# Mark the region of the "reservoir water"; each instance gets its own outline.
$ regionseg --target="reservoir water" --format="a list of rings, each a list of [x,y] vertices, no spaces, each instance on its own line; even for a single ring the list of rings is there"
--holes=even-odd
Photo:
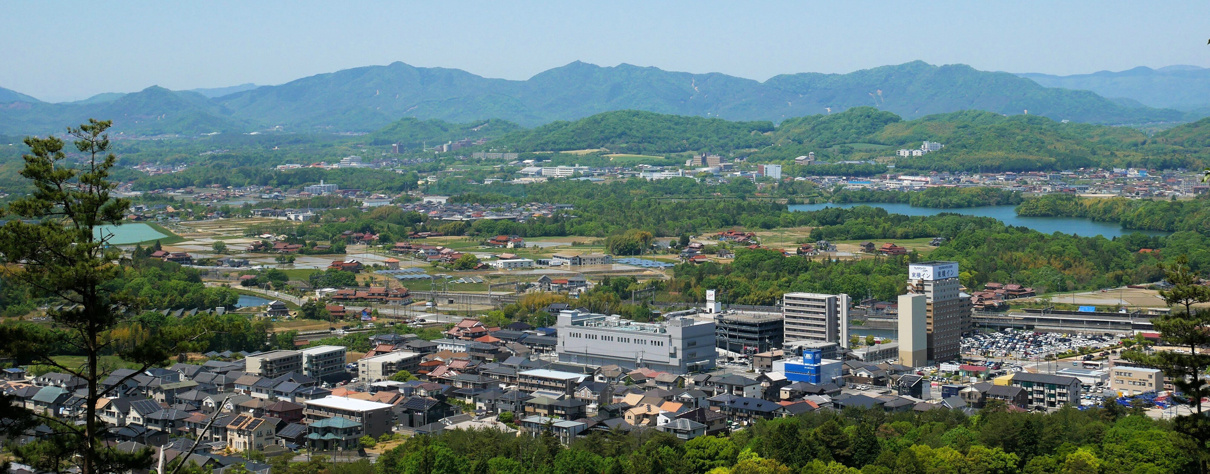
[[[241,308],[259,306],[267,305],[271,300],[255,296],[240,294],[235,305],[236,308]]]
[[[1046,234],[1058,232],[1088,237],[1100,235],[1110,239],[1137,232],[1149,235],[1167,235],[1167,232],[1147,231],[1122,229],[1118,223],[1098,222],[1086,218],[1068,217],[1024,217],[1016,215],[1015,206],[1009,205],[946,209],[916,207],[903,203],[850,203],[838,204],[826,203],[824,204],[800,204],[787,206],[790,211],[816,211],[828,208],[851,208],[864,205],[884,209],[890,213],[911,216],[928,216],[947,213],[995,218],[1011,226],[1021,226],[1030,228]]]
[[[146,224],[134,223],[119,225],[120,226],[108,225],[97,226],[94,230],[94,238],[100,238],[103,236],[113,234],[109,241],[110,245],[126,245],[166,238],[169,237]]]

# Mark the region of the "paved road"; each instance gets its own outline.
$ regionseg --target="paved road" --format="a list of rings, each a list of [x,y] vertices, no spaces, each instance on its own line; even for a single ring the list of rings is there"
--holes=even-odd
[[[346,311],[352,313],[367,308],[378,311],[380,315],[393,318],[423,318],[427,321],[433,321],[443,323],[459,323],[465,316],[426,312],[414,306],[384,305],[369,306],[346,306]],[[313,298],[309,297],[298,297],[277,291],[264,289],[256,287],[242,287],[241,290],[259,294],[271,299],[283,300],[300,306]],[[207,282],[206,285],[214,287],[221,286],[218,282]]]
[[[268,298],[273,299],[286,301],[300,306],[307,301],[310,297],[297,297],[277,291],[264,289],[256,287],[241,287],[238,289],[245,291],[260,294]],[[205,282],[206,286],[215,287],[219,287],[223,285],[223,283],[213,282]]]

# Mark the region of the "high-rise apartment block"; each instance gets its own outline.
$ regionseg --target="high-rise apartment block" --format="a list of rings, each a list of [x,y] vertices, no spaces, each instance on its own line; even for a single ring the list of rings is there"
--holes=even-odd
[[[910,367],[920,367],[928,365],[927,318],[927,310],[926,299],[924,295],[907,294],[898,296],[898,347],[900,364]]]
[[[958,262],[934,262],[915,263],[910,265],[907,289],[909,294],[924,295],[926,303],[927,355],[928,360],[935,363],[957,359],[960,354],[960,342],[965,323],[970,317],[970,300],[964,301],[960,291]]]
[[[783,298],[784,341],[808,341],[834,342],[845,348],[849,345],[848,331],[850,298],[846,294],[836,295],[805,293],[786,293]]]

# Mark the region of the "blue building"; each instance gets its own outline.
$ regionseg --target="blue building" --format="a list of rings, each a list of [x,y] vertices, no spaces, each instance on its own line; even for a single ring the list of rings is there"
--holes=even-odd
[[[843,385],[842,379],[843,365],[841,361],[823,358],[823,351],[819,349],[804,349],[801,357],[797,357],[774,362],[774,370],[783,373],[787,379],[793,382],[805,382],[813,384],[835,383]]]

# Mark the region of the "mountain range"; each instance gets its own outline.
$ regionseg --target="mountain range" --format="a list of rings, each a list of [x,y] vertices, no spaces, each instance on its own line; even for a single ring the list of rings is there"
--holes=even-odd
[[[497,118],[530,127],[563,120],[573,120],[608,111],[631,110],[742,121],[781,121],[797,117],[838,112],[867,105],[910,119],[933,114],[967,110],[980,110],[1007,115],[1039,115],[1059,120],[1105,124],[1135,124],[1190,121],[1199,117],[1199,113],[1151,107],[1129,100],[1107,98],[1090,91],[1045,87],[1032,79],[1008,73],[980,71],[965,65],[930,65],[919,61],[840,74],[809,73],[780,75],[763,82],[715,73],[695,74],[628,65],[602,67],[577,61],[536,75],[525,81],[485,78],[458,69],[414,67],[403,63],[356,68],[307,77],[276,86],[249,86],[191,91],[172,91],[155,86],[131,94],[103,94],[81,102],[50,104],[7,89],[0,89],[0,134],[38,134],[58,131],[92,117],[113,119],[115,133],[190,135],[272,129],[293,132],[372,132],[406,117],[465,123]]]
[[[1079,90],[1086,90],[1111,99],[1128,99],[1149,107],[1171,108],[1181,110],[1191,110],[1210,107],[1210,69],[1193,66],[1170,66],[1157,69],[1140,67],[1118,72],[1104,71],[1088,74],[1060,76],[1032,73],[1018,75],[1032,80],[1043,86]]]

